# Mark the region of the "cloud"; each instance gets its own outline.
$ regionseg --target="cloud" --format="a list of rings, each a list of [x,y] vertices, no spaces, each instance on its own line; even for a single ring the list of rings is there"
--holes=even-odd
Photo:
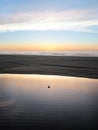
[[[70,10],[60,11],[52,12],[54,11],[48,12],[50,11],[42,12],[23,12],[15,14],[13,14],[6,18],[5,17],[1,17],[0,20],[0,32],[14,31],[29,30],[43,30],[41,31],[48,30],[56,30],[73,31],[91,32],[98,32],[92,28],[98,26],[98,16],[95,11],[88,9],[78,9],[76,10]]]

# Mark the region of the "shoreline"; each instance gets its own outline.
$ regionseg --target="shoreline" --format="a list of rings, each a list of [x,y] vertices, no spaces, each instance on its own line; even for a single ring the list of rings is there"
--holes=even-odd
[[[78,77],[91,78],[98,79],[98,57],[85,57],[67,56],[48,56],[30,55],[9,55],[3,54],[5,55],[0,55],[0,74],[34,74],[51,75],[65,76]]]

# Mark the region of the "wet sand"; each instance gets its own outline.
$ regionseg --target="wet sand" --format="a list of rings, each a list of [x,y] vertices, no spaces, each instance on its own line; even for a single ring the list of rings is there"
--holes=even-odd
[[[94,78],[98,79],[98,57],[81,57],[63,56],[44,56],[20,55],[0,55],[0,71],[1,75],[3,73],[22,74],[38,74],[55,75],[70,76],[81,77]]]

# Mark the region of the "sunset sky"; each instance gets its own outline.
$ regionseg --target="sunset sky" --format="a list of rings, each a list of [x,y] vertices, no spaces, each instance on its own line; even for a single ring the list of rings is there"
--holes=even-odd
[[[0,0],[0,50],[4,51],[13,50],[18,51],[25,50],[29,51],[34,50],[98,50],[98,0]]]

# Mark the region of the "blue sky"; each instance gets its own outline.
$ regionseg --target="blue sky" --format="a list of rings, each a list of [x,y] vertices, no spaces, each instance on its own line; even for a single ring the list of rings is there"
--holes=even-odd
[[[69,50],[77,49],[82,50],[98,50],[98,13],[97,15],[98,9],[98,0],[46,0],[0,0],[0,50],[12,50],[16,48],[18,48],[15,50],[21,50],[23,47],[25,51],[27,47],[28,49],[26,50],[39,50],[43,49],[44,50],[50,48],[50,50],[60,50]]]

